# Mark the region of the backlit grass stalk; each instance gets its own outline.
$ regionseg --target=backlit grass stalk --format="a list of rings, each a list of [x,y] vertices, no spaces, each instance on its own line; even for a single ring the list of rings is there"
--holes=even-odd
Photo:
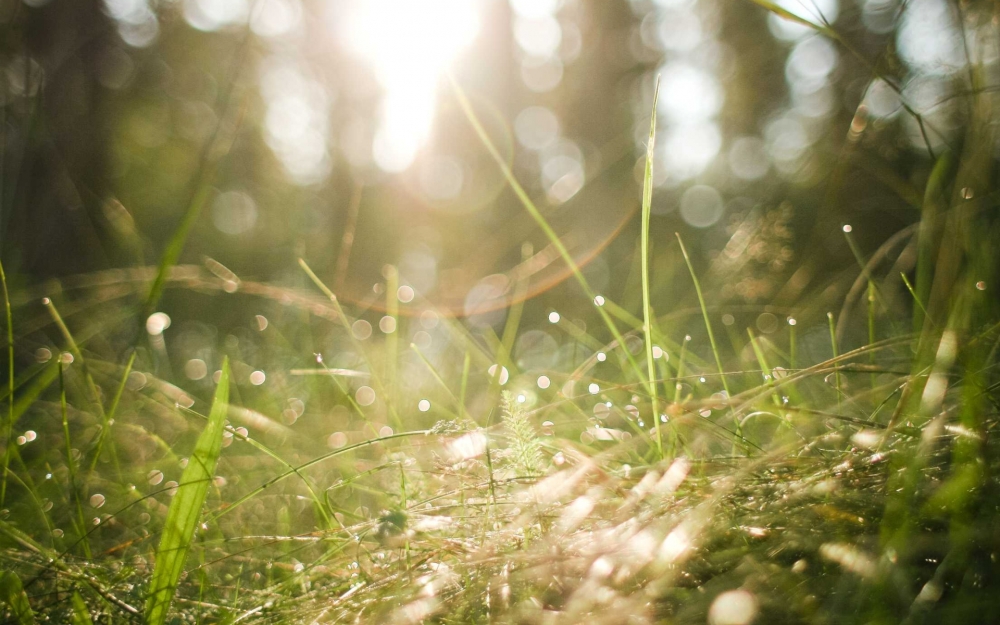
[[[695,287],[697,297],[708,335],[713,354],[724,390],[726,391],[727,400],[732,396],[729,389],[725,372],[721,360],[721,356],[719,352],[706,305],[700,284],[682,239],[679,233],[674,233],[679,243],[686,264]],[[734,410],[733,417],[737,435],[741,435],[741,426]]]
[[[449,74],[452,86],[460,106],[477,135],[501,171],[517,197],[528,213],[539,226],[570,269],[584,292],[592,303],[598,295],[593,291],[576,262],[563,243],[515,177],[510,166],[500,153],[489,136],[472,107],[465,93],[452,76]],[[602,307],[598,305],[597,312],[619,345],[625,346],[624,338],[609,315]],[[625,354],[630,364],[640,379],[644,378],[642,370],[631,353],[625,348]]]
[[[3,475],[0,481],[0,508],[6,502],[7,474],[11,454],[13,450],[14,396],[14,378],[15,372],[14,351],[13,319],[6,277],[2,263],[0,263],[0,285],[3,291],[7,334],[8,352],[8,373],[7,377],[8,387],[8,408],[5,431],[6,435],[5,446],[3,457]]]
[[[165,622],[183,570],[188,552],[197,532],[198,523],[220,454],[229,400],[229,365],[227,357],[223,362],[208,422],[199,437],[169,508],[158,549],[146,603],[144,620],[147,625],[161,625]]]
[[[106,427],[102,427],[98,434],[98,436],[87,472],[89,482],[89,476],[93,474],[100,456],[105,440],[109,435],[114,424],[114,419],[128,379],[134,365],[136,357],[136,351],[132,350],[125,367],[114,397],[108,412]],[[119,478],[121,478],[120,471],[119,472]]]
[[[355,336],[350,322],[337,297],[313,271],[304,259],[300,258],[297,262],[311,280],[327,297],[334,307],[344,329],[359,355],[365,357],[365,349]],[[381,376],[377,375],[377,368],[371,367],[371,379],[376,388],[383,398],[388,398],[389,390]],[[387,401],[386,405],[389,413],[397,427],[402,427],[402,422],[396,410],[395,402]]]
[[[655,85],[645,164],[643,187],[641,233],[641,256],[643,311],[643,325],[648,381],[647,389],[650,394],[652,417],[655,426],[657,447],[660,457],[663,458],[663,448],[656,381],[657,377],[653,355],[653,343],[652,334],[653,314],[650,295],[650,277],[649,273],[650,251],[650,223],[653,188],[653,168],[655,145],[658,94],[659,90],[659,76]]]
[[[67,470],[69,478],[70,493],[75,507],[77,517],[74,523],[86,557],[90,559],[92,555],[80,495],[79,487],[72,450],[72,444],[68,420],[68,413],[63,371],[63,365],[60,359],[58,366],[59,373],[60,405],[63,432],[65,441]]]
[[[832,312],[827,313],[830,340],[833,356],[833,360],[836,361],[839,356],[834,317]],[[835,387],[837,400],[838,410],[841,405],[841,394],[840,365],[834,362]]]

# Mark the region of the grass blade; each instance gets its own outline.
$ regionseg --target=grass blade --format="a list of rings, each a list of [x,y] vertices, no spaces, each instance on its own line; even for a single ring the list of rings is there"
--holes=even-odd
[[[655,425],[656,439],[659,456],[663,458],[663,446],[659,414],[655,366],[652,349],[653,345],[652,328],[653,315],[650,300],[649,255],[649,237],[653,179],[653,166],[656,130],[657,104],[659,88],[659,76],[654,91],[652,110],[645,165],[643,188],[641,228],[641,255],[643,310],[643,325],[648,381],[648,390],[651,400],[652,419]]]
[[[7,479],[7,472],[12,451],[14,412],[14,342],[12,316],[12,312],[5,273],[2,264],[0,264],[0,284],[4,297],[7,332],[8,354],[8,411],[6,423],[6,449],[3,456],[3,470],[2,483],[0,483],[0,506],[4,505],[6,499]]]
[[[165,622],[204,503],[220,453],[229,396],[229,366],[227,358],[224,362],[207,424],[198,439],[194,451],[182,476],[181,483],[169,509],[161,541],[157,550],[156,561],[145,609],[145,624],[150,625],[161,625]]]
[[[697,297],[706,328],[713,354],[723,387],[726,392],[727,398],[732,396],[728,386],[725,371],[722,365],[720,353],[717,346],[707,308],[699,281],[695,272],[688,253],[679,233],[674,233],[680,245],[681,251],[686,264],[695,287]],[[734,412],[734,419],[737,435],[741,433],[739,421]]]
[[[590,301],[595,301],[596,293],[584,276],[579,266],[556,233],[515,177],[512,169],[496,147],[483,126],[463,90],[454,78],[449,76],[453,90],[460,107],[482,143],[501,171],[512,190],[522,205],[546,236],[550,242],[570,269],[580,286]],[[596,306],[597,312],[619,345],[625,345],[624,338],[603,306]],[[644,374],[632,354],[626,349],[624,354],[640,381]]]
[[[20,579],[17,575],[9,571],[5,571],[0,574],[0,598],[8,606],[15,621],[21,625],[35,624],[35,619]]]
[[[92,625],[93,623],[86,604],[78,592],[73,595],[72,600],[73,612],[72,610],[71,621],[73,625]]]

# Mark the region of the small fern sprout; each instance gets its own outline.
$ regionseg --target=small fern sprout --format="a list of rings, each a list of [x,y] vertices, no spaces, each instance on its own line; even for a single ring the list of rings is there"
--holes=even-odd
[[[534,475],[540,472],[542,464],[542,454],[537,435],[523,407],[512,393],[508,391],[504,391],[501,396],[502,418],[510,437],[509,449],[511,456],[511,461],[517,473],[523,475]]]

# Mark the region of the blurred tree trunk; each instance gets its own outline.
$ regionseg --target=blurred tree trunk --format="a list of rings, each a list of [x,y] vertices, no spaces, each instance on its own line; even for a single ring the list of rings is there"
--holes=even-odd
[[[108,195],[107,171],[109,138],[106,113],[107,91],[98,80],[100,57],[117,38],[110,20],[102,10],[102,0],[55,0],[40,7],[8,6],[9,18],[4,26],[3,51],[6,74],[3,177],[3,233],[4,253],[21,255],[10,259],[17,271],[39,277],[53,277],[92,269],[107,262],[108,221],[103,208]],[[12,71],[24,73],[20,78],[12,77]]]

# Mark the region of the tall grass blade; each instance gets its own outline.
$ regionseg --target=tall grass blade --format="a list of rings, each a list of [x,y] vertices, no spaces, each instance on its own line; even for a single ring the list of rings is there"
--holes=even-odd
[[[835,328],[834,316],[832,312],[827,313],[829,331],[833,360],[836,362],[839,356],[838,343]],[[834,365],[835,369],[835,383],[838,406],[839,409],[841,402],[841,390],[840,367],[839,363]]]
[[[727,398],[731,397],[724,369],[722,365],[720,352],[719,352],[705,302],[700,283],[695,272],[688,253],[679,233],[675,233],[680,246],[686,264],[695,287],[696,293],[706,328],[713,354],[724,390],[726,391]],[[734,418],[737,435],[740,435],[741,431],[739,420],[734,413]]]
[[[0,264],[0,285],[3,291],[7,331],[8,355],[8,410],[6,428],[6,448],[3,455],[3,475],[0,482],[0,506],[3,506],[6,499],[7,475],[10,456],[12,452],[14,413],[14,345],[12,312],[5,273],[2,264]]]
[[[650,299],[650,279],[649,275],[650,245],[650,222],[653,185],[653,167],[655,144],[658,92],[659,94],[659,76],[655,85],[644,173],[642,207],[641,238],[641,254],[643,309],[643,323],[648,381],[648,390],[651,400],[652,419],[655,425],[657,449],[661,458],[663,457],[663,447],[658,402],[655,365],[653,355],[653,345],[652,330],[653,316]]]
[[[591,301],[595,300],[596,294],[584,276],[579,266],[561,240],[516,178],[510,166],[496,147],[483,126],[464,92],[452,76],[451,83],[460,107],[479,138],[503,174],[507,182],[525,209],[544,233],[571,271],[584,292]],[[597,311],[619,345],[625,345],[625,341],[613,320],[602,306],[597,306]],[[628,361],[639,378],[643,377],[642,371],[632,354],[626,349],[624,353]]]
[[[917,238],[917,253],[915,287],[911,287],[907,281],[907,287],[911,292],[917,304],[913,311],[913,330],[918,333],[922,331],[926,319],[928,315],[924,304],[929,304],[935,264],[941,228],[938,215],[946,208],[946,188],[956,166],[955,159],[951,152],[946,152],[939,157],[932,170],[926,185]]]
[[[227,357],[224,362],[207,424],[199,437],[169,509],[161,541],[157,550],[156,560],[146,604],[144,622],[148,625],[161,625],[165,622],[205,500],[220,455],[229,395],[229,366]]]
[[[75,524],[86,556],[89,560],[92,556],[88,538],[82,504],[80,500],[80,492],[72,450],[72,443],[69,426],[66,394],[63,370],[63,365],[60,358],[59,369],[60,404],[63,431],[66,449],[66,464],[69,480],[69,485],[76,512]]]

